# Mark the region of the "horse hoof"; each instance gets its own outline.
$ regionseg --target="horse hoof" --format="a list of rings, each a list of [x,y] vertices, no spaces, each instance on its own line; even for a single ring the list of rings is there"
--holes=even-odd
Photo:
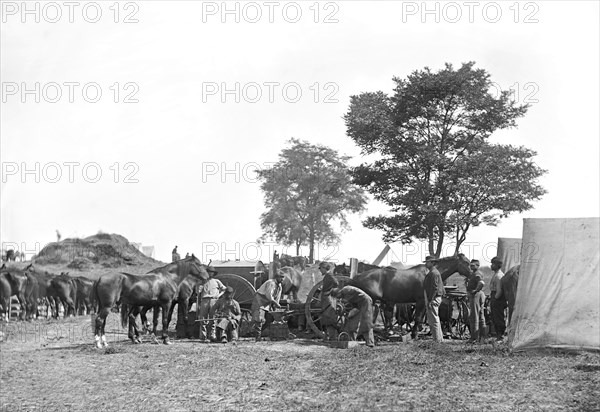
[[[166,345],[170,345],[173,343],[168,339],[166,339],[162,342]]]
[[[100,349],[102,348],[102,344],[98,341],[97,343],[96,341],[96,348]]]

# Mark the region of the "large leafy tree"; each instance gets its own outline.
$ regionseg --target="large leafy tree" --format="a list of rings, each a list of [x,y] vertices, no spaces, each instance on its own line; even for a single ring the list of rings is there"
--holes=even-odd
[[[525,114],[529,106],[513,102],[507,90],[496,96],[488,73],[468,62],[456,70],[449,64],[436,73],[427,68],[414,72],[405,79],[393,78],[396,86],[391,97],[380,91],[352,96],[349,110],[345,116],[348,135],[361,147],[363,154],[376,154],[380,158],[371,163],[364,163],[352,171],[356,182],[369,190],[375,198],[389,205],[391,214],[368,217],[364,226],[383,230],[385,242],[400,241],[408,244],[415,239],[428,241],[429,253],[439,256],[445,239],[449,237],[456,239],[458,250],[469,229],[482,223],[494,225],[511,213],[526,211],[546,192],[536,181],[545,172],[532,161],[536,153],[525,148],[490,143],[489,138],[494,131],[515,127],[517,119]]]
[[[315,145],[296,139],[290,139],[290,146],[283,149],[279,156],[278,162],[270,169],[258,171],[267,211],[261,215],[261,225],[264,237],[270,237],[287,246],[296,246],[296,254],[299,255],[299,248],[303,245],[309,245],[309,261],[314,261],[314,247],[317,242],[329,245],[339,242],[339,234],[333,225],[337,223],[342,231],[348,230],[347,214],[363,211],[366,203],[364,190],[353,183],[348,164],[349,157],[340,155],[332,149],[322,145]]]

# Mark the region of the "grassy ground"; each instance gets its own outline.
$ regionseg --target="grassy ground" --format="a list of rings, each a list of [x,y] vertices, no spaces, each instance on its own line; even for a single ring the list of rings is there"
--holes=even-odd
[[[132,345],[117,324],[117,315],[111,314],[107,325],[109,349],[95,349],[88,316],[63,320],[3,325],[4,343],[0,343],[0,411],[154,410],[169,411],[208,410],[275,410],[279,411],[322,410],[497,410],[501,411],[580,410],[600,410],[600,354],[525,353],[510,354],[505,345],[487,345],[469,346],[456,340],[437,346],[426,340],[403,343],[381,342],[376,348],[332,349],[315,340],[308,339],[258,343],[245,339],[236,344],[207,344],[182,339],[169,346],[149,344],[149,338],[141,345]]]

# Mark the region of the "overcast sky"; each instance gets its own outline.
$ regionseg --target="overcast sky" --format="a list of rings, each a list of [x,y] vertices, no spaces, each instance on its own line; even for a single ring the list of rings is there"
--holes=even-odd
[[[55,239],[57,228],[64,238],[91,236],[99,231],[121,234],[133,242],[156,246],[156,258],[169,261],[172,247],[210,259],[270,259],[274,245],[255,246],[260,233],[259,216],[264,211],[263,198],[253,171],[273,163],[291,137],[326,145],[353,157],[352,164],[361,163],[360,151],[346,134],[342,116],[348,111],[350,95],[379,90],[392,94],[392,76],[402,77],[427,66],[437,71],[448,61],[458,67],[469,60],[490,73],[499,90],[516,89],[515,99],[532,107],[515,129],[494,134],[493,142],[523,145],[538,152],[536,162],[549,173],[540,181],[549,192],[530,212],[512,216],[496,227],[481,227],[470,230],[463,252],[487,262],[494,256],[497,237],[521,237],[523,218],[582,217],[599,216],[599,5],[597,1],[477,2],[422,2],[365,1],[309,2],[228,2],[225,10],[222,2],[163,1],[109,2],[42,3],[2,2],[1,49],[1,243],[31,254]],[[340,261],[353,257],[372,262],[384,246],[380,232],[362,228],[361,219],[387,211],[384,205],[371,201],[367,213],[350,217],[352,231],[344,234],[338,248],[320,247],[317,258]],[[393,244],[394,260],[415,264],[428,252]]]

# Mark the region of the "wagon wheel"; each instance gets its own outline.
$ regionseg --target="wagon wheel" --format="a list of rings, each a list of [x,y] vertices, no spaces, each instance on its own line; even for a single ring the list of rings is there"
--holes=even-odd
[[[321,339],[325,338],[325,334],[321,328],[319,320],[321,316],[321,304],[320,300],[323,281],[321,281],[315,284],[308,294],[306,299],[305,310],[307,325],[313,330],[317,337]],[[352,280],[346,276],[334,276],[339,283],[339,288],[346,286]]]
[[[231,286],[234,290],[234,294],[233,298],[239,303],[241,307],[243,306],[249,309],[256,293],[256,290],[253,285],[244,278],[238,275],[234,274],[219,274],[214,277],[218,279],[226,286]]]

